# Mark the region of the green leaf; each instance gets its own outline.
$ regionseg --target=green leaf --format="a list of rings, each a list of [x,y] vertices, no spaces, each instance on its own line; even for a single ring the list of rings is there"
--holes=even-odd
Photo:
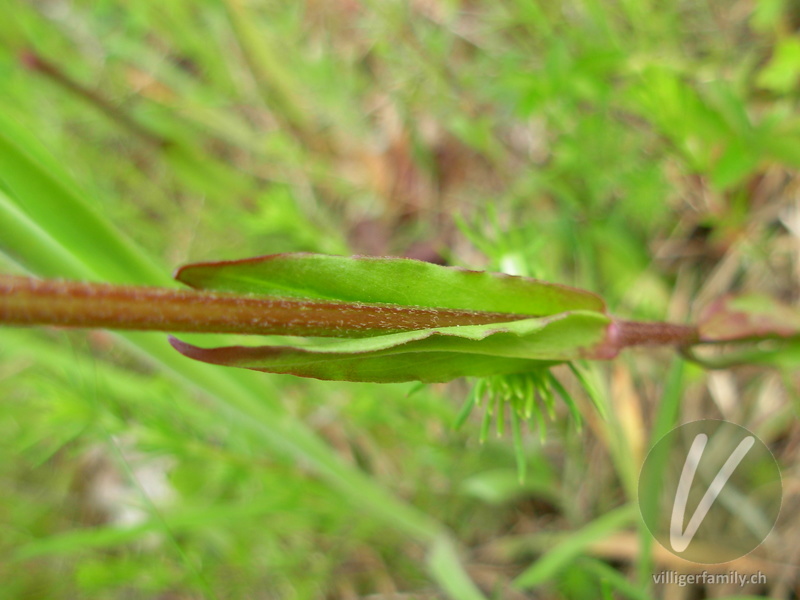
[[[290,297],[310,298],[484,311],[543,316],[574,310],[605,312],[605,304],[599,296],[586,291],[523,277],[461,269],[401,258],[346,257],[297,253],[273,255],[244,260],[188,265],[176,272],[176,279],[195,288]]]
[[[279,346],[247,347],[238,346],[206,349],[190,345],[173,338],[171,342],[176,349],[187,356],[208,363],[240,367],[272,373],[285,373],[321,379],[388,383],[417,380],[425,382],[444,382],[463,376],[484,376],[525,372],[537,368],[590,355],[604,341],[610,318],[597,312],[577,311],[505,323],[420,330],[362,339],[324,340],[300,347]]]

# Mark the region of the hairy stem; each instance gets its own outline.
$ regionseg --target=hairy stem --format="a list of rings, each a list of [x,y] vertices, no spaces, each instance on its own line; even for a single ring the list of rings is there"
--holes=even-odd
[[[151,287],[102,284],[0,275],[0,324],[23,326],[46,325],[69,327],[182,332],[262,334],[333,337],[361,337],[437,327],[494,323],[530,318],[530,315],[411,307],[388,305],[283,299],[260,296]]]
[[[331,337],[363,337],[439,327],[499,323],[535,317],[533,315],[318,300],[304,300],[229,293],[56,280],[43,280],[27,277],[0,275],[0,324],[22,326],[47,325],[80,328],[101,328],[125,330],[153,330],[169,332],[226,333]],[[663,345],[686,346],[699,343],[697,327],[658,322],[654,323],[614,320],[607,340],[596,353],[597,358],[612,358],[624,347],[640,345]]]

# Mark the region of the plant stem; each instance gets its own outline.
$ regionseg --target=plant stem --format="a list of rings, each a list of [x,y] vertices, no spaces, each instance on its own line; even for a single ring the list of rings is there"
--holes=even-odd
[[[666,345],[685,346],[698,343],[700,339],[697,327],[692,325],[683,325],[661,322],[641,322],[618,320],[614,322],[617,327],[615,341],[620,348],[638,345]]]
[[[129,286],[57,280],[42,280],[26,277],[0,275],[0,324],[24,326],[43,325],[70,327],[210,333],[231,333],[337,337],[361,337],[429,328],[507,322],[531,317],[515,314],[314,300],[285,299],[262,296],[138,286]]]
[[[362,337],[439,327],[499,323],[535,317],[533,315],[318,300],[306,300],[217,292],[56,280],[43,280],[27,277],[0,275],[0,324],[23,326],[48,325],[67,327],[209,333],[228,333],[333,337]],[[597,358],[612,358],[622,348],[639,345],[663,345],[686,346],[700,342],[697,327],[659,322],[641,322],[614,320],[608,340],[597,354]]]
[[[643,322],[614,319],[608,327],[605,340],[593,349],[587,357],[598,360],[610,360],[615,358],[621,350],[631,346],[647,345],[652,346],[674,346],[683,348],[700,342],[700,335],[697,327],[692,325],[682,325],[663,322]]]

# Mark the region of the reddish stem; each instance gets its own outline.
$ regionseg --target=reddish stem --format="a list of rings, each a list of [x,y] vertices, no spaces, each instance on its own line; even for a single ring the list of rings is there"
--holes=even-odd
[[[694,344],[699,342],[699,333],[696,326],[675,324],[660,322],[640,322],[617,320],[615,323],[617,327],[616,342],[621,347],[640,345],[671,345],[682,346]]]
[[[361,337],[437,327],[496,323],[529,318],[530,315],[388,305],[283,299],[239,294],[52,280],[39,280],[26,277],[0,276],[0,324],[28,326],[34,325],[181,332],[267,334],[304,336]]]
[[[589,358],[608,360],[615,358],[621,350],[627,347],[641,345],[648,345],[652,346],[667,345],[685,347],[699,342],[699,333],[697,327],[689,325],[681,325],[662,322],[638,322],[614,319],[608,327],[606,339],[587,354]]]
[[[40,279],[0,275],[0,324],[23,326],[48,325],[67,327],[210,333],[229,333],[334,337],[362,337],[440,327],[499,323],[535,317],[533,315],[318,300],[305,300],[216,292]],[[699,342],[697,327],[676,324],[613,320],[606,341],[591,354],[597,359],[611,359],[624,347],[639,345],[664,345],[687,346]]]

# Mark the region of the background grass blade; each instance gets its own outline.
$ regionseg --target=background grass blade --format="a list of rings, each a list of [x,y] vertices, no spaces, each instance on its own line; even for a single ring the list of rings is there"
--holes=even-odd
[[[170,348],[162,335],[142,333],[117,334],[147,360],[155,362],[188,385],[210,393],[216,410],[240,427],[257,433],[268,446],[302,461],[307,461],[339,492],[392,527],[423,543],[430,543],[444,532],[440,524],[394,497],[387,491],[339,461],[334,453],[300,423],[280,409],[277,403],[268,401],[265,393],[269,383],[239,374],[215,371],[187,361]],[[116,281],[128,274],[138,273],[148,283],[163,283],[163,276],[151,278],[149,261],[130,244],[117,241],[124,238],[98,216],[92,213],[77,196],[30,160],[7,139],[0,136],[0,156],[6,157],[2,174],[5,183],[11,174],[11,188],[18,197],[17,210],[4,212],[4,228],[32,227],[26,216],[34,215],[41,231],[38,237],[46,243],[33,248],[37,238],[3,240],[5,250],[16,257],[23,256],[26,248],[39,256],[24,265],[34,272],[49,265],[62,267],[64,276],[85,277],[90,273]],[[46,252],[55,248],[60,250],[55,256]],[[458,563],[451,560],[449,574]],[[70,267],[79,268],[78,272],[70,271]]]
[[[590,545],[634,523],[638,513],[636,505],[630,504],[614,510],[598,518],[575,532],[568,538],[546,553],[537,561],[515,579],[514,585],[522,590],[538,586],[555,577]]]

